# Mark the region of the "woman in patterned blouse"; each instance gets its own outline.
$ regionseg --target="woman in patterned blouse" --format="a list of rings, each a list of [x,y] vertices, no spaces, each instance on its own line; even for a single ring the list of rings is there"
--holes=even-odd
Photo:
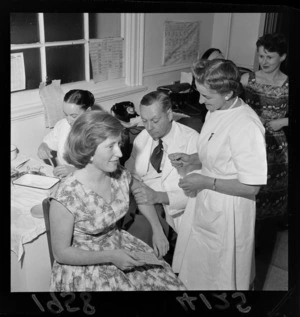
[[[281,64],[286,60],[287,54],[287,43],[285,37],[279,33],[266,34],[258,39],[256,44],[260,69],[255,72],[245,73],[241,78],[241,82],[244,87],[244,101],[253,108],[259,116],[266,130],[266,140],[268,167],[268,181],[267,185],[262,187],[257,197],[257,221],[269,218],[278,219],[287,214],[288,176],[288,155],[287,140],[285,132],[283,128],[287,127],[289,123],[288,114],[288,103],[289,87],[288,76],[281,71]]]
[[[162,257],[167,251],[169,247],[168,242],[163,232],[153,206],[139,206],[151,224],[153,231],[153,240],[154,250],[142,241],[136,238],[127,232],[118,228],[117,221],[123,217],[128,210],[129,202],[129,192],[136,184],[128,171],[119,165],[119,159],[122,155],[120,146],[123,127],[119,121],[111,115],[103,111],[90,111],[83,114],[76,120],[67,138],[64,159],[78,169],[62,180],[55,192],[51,195],[50,218],[50,227],[52,247],[55,260],[52,269],[50,291],[63,292],[83,291],[160,290],[182,290],[186,288],[165,261],[156,259],[155,256]],[[158,264],[148,264],[141,256],[146,254],[156,260]]]

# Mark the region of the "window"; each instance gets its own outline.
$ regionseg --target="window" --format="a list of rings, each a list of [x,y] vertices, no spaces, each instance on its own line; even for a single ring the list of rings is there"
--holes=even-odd
[[[106,100],[114,99],[115,93],[120,98],[120,91],[126,94],[142,87],[143,40],[144,14],[101,13],[11,13],[10,19],[11,25],[11,53],[21,53],[24,61],[25,75],[25,87],[11,92],[12,108],[12,118],[24,115],[24,111],[28,114],[43,111],[38,93],[39,83],[55,79],[61,79],[61,85],[66,85],[67,90],[75,88],[89,89],[100,102],[102,97]],[[97,81],[93,74],[93,64],[91,60],[90,44],[97,39],[111,39],[113,38],[119,39],[123,44],[123,71],[112,76]]]

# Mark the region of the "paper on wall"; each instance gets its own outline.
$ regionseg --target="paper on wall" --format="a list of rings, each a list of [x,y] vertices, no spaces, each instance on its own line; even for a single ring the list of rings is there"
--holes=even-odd
[[[44,106],[45,114],[45,119],[46,127],[53,128],[56,122],[63,118],[64,118],[63,107],[63,102],[64,94],[60,85],[61,80],[52,80],[51,84],[47,85],[44,82],[40,83],[39,90],[40,97]]]
[[[20,90],[24,90],[26,88],[25,75],[24,57],[22,52],[18,52],[20,53],[12,53],[11,56],[11,92]]]
[[[164,44],[164,57],[163,62],[164,66],[175,64],[179,64],[191,62],[195,61],[197,59],[199,46],[199,36],[200,32],[199,21],[193,22],[185,22],[165,21]]]
[[[94,82],[98,82],[112,79],[121,78],[123,75],[123,38],[110,38],[108,39],[103,39],[91,40],[89,44],[90,58],[91,58],[93,77]]]

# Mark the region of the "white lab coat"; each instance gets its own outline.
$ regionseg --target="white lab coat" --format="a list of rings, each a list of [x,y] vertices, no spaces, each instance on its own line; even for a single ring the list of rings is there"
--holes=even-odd
[[[176,168],[172,166],[170,161],[166,155],[177,152],[183,152],[189,154],[197,153],[197,146],[199,133],[191,128],[177,122],[173,121],[171,130],[170,131],[166,138],[162,138],[165,147],[166,145],[163,161],[162,172],[160,176],[152,179],[148,171],[149,166],[153,140],[147,131],[143,130],[134,140],[132,152],[130,157],[125,164],[125,166],[133,175],[135,174],[142,178],[145,184],[157,191],[162,191],[167,192],[170,204],[168,205],[164,205],[166,216],[166,220],[171,227],[177,232],[182,214],[185,208],[188,198],[178,184],[180,176]]]
[[[59,165],[70,165],[64,160],[63,156],[65,151],[64,149],[67,138],[71,129],[71,127],[66,118],[63,118],[57,122],[52,130],[44,137],[43,142],[45,142],[52,150],[57,151],[57,160]]]
[[[255,272],[254,259],[254,232],[256,211],[255,206],[255,200],[220,193],[207,189],[198,193],[197,197],[189,199],[179,230],[172,266],[175,273],[179,273],[179,277],[189,290],[249,290],[249,286],[253,280]],[[250,107],[243,102],[242,106],[228,110],[220,110],[213,112],[208,112],[199,137],[198,150],[199,157],[202,163],[202,169],[198,173],[219,179],[237,179],[242,183],[255,185],[266,184],[267,180],[267,166],[264,133],[264,129],[258,117]]]

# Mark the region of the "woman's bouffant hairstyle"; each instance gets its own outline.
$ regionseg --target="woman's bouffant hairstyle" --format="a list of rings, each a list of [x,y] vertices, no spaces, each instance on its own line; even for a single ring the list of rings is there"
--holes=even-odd
[[[162,105],[163,110],[166,112],[170,109],[172,108],[172,102],[169,96],[165,93],[161,91],[153,91],[149,93],[145,95],[144,95],[140,103],[140,105],[147,106],[149,106],[156,102],[157,102]]]
[[[64,97],[64,102],[69,103],[75,104],[79,106],[80,106],[81,109],[86,110],[94,105],[95,100],[94,96],[90,91],[86,90],[76,89],[74,89],[67,92]]]
[[[91,158],[95,153],[97,146],[109,137],[117,137],[123,133],[123,127],[119,120],[105,111],[96,110],[94,111],[89,111],[84,113],[77,118],[73,125],[66,141],[64,158],[68,163],[73,165],[79,169],[84,168],[89,163]]]
[[[266,50],[270,52],[276,52],[281,56],[287,53],[287,42],[285,36],[281,33],[273,33],[269,34],[266,34],[259,38],[256,43],[257,50],[262,46]]]
[[[197,83],[205,86],[212,90],[213,90],[220,94],[227,94],[232,91],[233,93],[231,98],[234,98],[239,95],[242,91],[240,80],[240,73],[236,65],[232,61],[223,59],[216,59],[212,60],[201,60],[193,66],[192,71],[193,74]]]

